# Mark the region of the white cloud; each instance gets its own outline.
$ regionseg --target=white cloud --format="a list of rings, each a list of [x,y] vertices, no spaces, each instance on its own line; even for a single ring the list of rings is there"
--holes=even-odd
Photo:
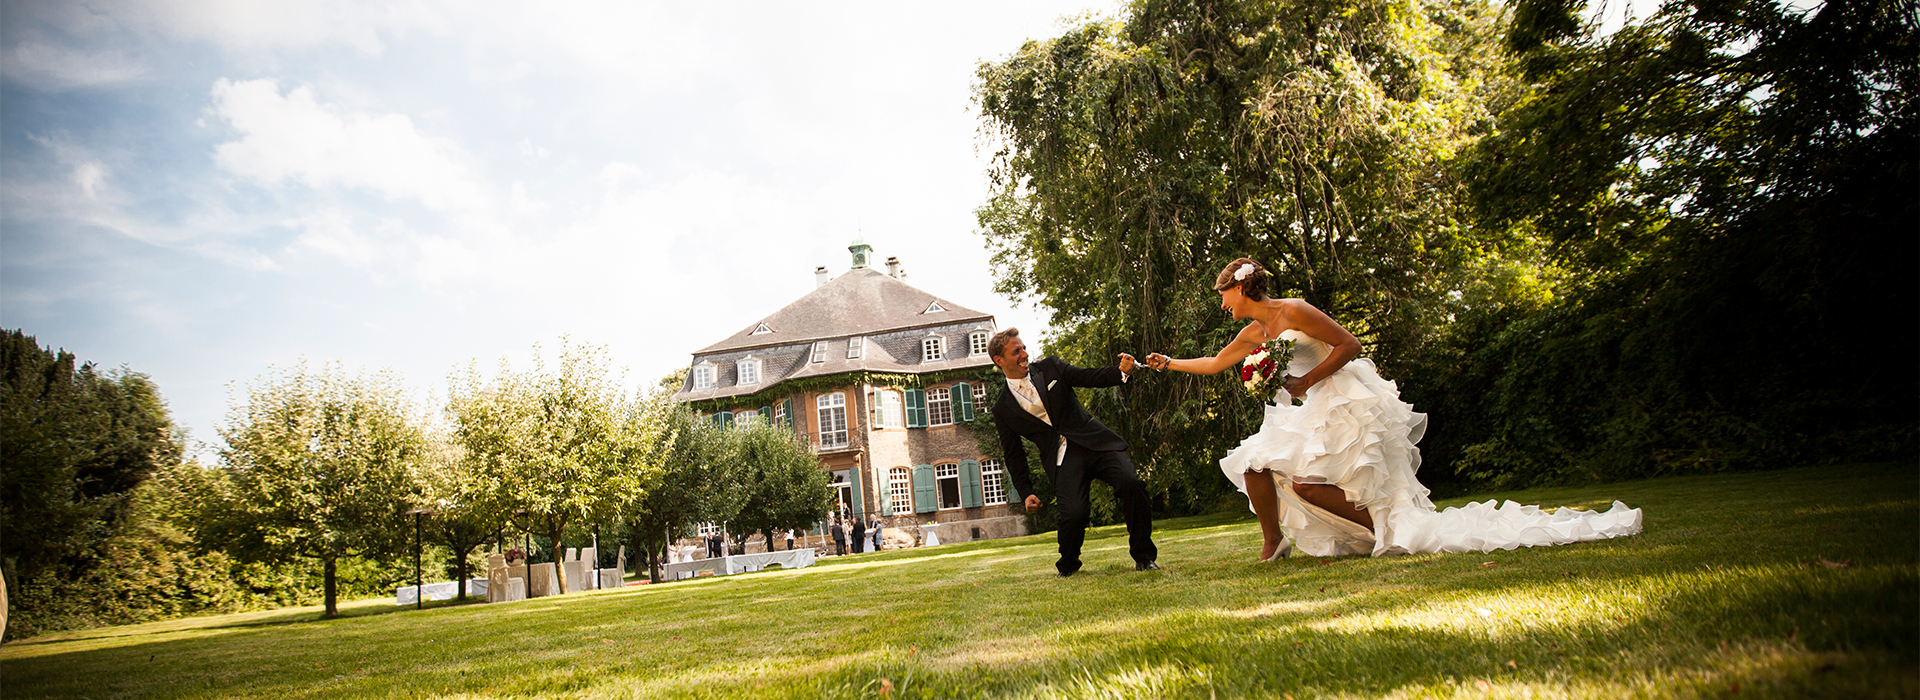
[[[256,0],[161,0],[128,4],[125,9],[147,17],[174,37],[207,41],[232,49],[308,48],[329,44],[345,45],[370,55],[382,54],[387,46],[381,34],[403,38],[410,30],[445,31],[447,21],[445,15],[458,7],[442,8],[430,2],[326,0],[260,2]]]
[[[97,161],[87,161],[75,167],[73,173],[73,180],[82,190],[89,199],[97,199],[96,189],[100,186],[105,178],[105,166]]]
[[[146,68],[120,51],[92,52],[36,40],[22,40],[0,55],[5,77],[42,89],[55,90],[113,85],[138,78],[146,73]]]
[[[412,198],[431,208],[443,210],[482,207],[481,188],[474,181],[464,153],[449,140],[427,136],[415,129],[411,118],[400,114],[371,115],[317,102],[310,87],[298,87],[282,97],[273,79],[232,82],[222,77],[212,86],[213,111],[242,134],[241,139],[221,144],[215,149],[215,163],[228,171],[273,186],[291,178],[318,190],[333,186],[374,190],[392,199]]]

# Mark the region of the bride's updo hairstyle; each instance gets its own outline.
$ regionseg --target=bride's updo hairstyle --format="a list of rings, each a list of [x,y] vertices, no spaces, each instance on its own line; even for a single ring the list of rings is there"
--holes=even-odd
[[[1232,261],[1220,272],[1213,287],[1216,292],[1238,287],[1246,298],[1256,301],[1264,300],[1268,297],[1269,281],[1273,275],[1258,263],[1249,258],[1243,257]]]

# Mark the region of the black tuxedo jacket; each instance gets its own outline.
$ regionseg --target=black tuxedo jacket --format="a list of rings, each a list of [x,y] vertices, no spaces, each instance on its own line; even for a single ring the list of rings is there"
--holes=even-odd
[[[1007,465],[1006,470],[1019,499],[1033,493],[1023,439],[1033,442],[1050,477],[1058,467],[1059,442],[1062,438],[1091,451],[1122,451],[1128,448],[1126,441],[1088,413],[1081,404],[1072,388],[1117,386],[1125,380],[1118,367],[1080,368],[1052,356],[1030,363],[1028,378],[1039,393],[1052,425],[1047,424],[1027,411],[1013,395],[1004,378],[1000,382],[1001,392],[992,409]]]

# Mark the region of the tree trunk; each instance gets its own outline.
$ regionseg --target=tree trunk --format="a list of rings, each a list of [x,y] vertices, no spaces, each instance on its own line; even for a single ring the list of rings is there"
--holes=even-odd
[[[462,600],[467,596],[468,578],[469,578],[467,557],[467,553],[456,553],[455,569],[458,578],[456,602]]]
[[[328,556],[323,558],[324,563],[323,586],[324,608],[323,618],[332,618],[337,616],[337,598],[336,557]]]
[[[555,595],[564,595],[569,592],[564,559],[565,550],[562,544],[561,536],[563,530],[552,533],[549,537],[552,551],[551,556],[555,565]]]

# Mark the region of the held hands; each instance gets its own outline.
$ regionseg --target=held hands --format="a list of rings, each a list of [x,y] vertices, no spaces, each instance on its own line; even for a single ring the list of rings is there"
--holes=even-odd
[[[1028,495],[1024,500],[1024,507],[1028,513],[1037,513],[1041,506],[1041,500],[1035,495]]]
[[[1138,364],[1132,356],[1126,353],[1121,353],[1117,355],[1119,359],[1118,369],[1124,373],[1130,373]]]

